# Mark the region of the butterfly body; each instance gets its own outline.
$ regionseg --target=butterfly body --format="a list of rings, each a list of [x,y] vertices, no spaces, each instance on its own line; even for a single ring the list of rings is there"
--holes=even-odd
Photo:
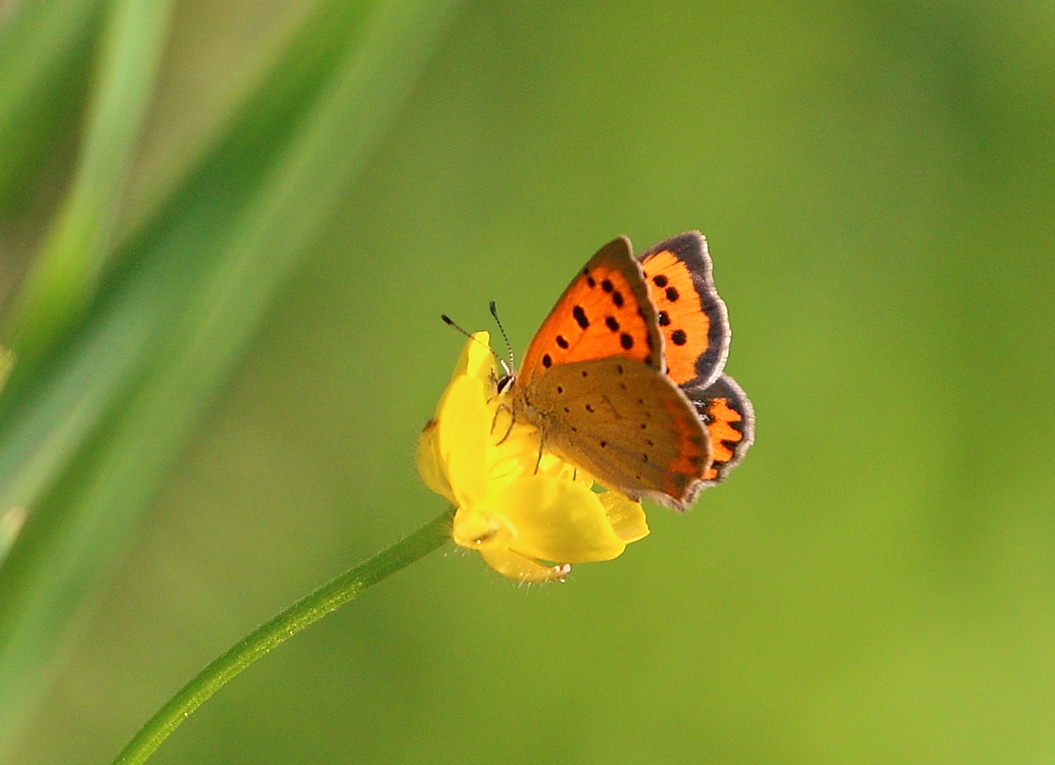
[[[728,351],[729,331],[725,308],[711,284],[710,266],[702,236],[690,232],[657,245],[635,259],[625,236],[608,243],[591,258],[561,296],[529,346],[522,367],[509,384],[513,419],[532,424],[540,430],[543,447],[592,474],[604,485],[635,500],[646,497],[683,511],[689,507],[700,491],[725,476],[715,468],[716,457],[731,468],[750,444],[752,419],[746,397],[738,387],[712,389],[720,377]]]

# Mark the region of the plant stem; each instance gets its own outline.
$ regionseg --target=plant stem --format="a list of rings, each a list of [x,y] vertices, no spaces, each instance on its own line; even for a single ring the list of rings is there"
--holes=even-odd
[[[455,509],[452,507],[410,535],[312,592],[252,632],[212,662],[168,701],[140,730],[113,761],[113,765],[137,765],[146,761],[162,742],[202,704],[228,682],[253,663],[294,635],[351,600],[364,590],[406,567],[441,546],[451,538],[451,522]]]

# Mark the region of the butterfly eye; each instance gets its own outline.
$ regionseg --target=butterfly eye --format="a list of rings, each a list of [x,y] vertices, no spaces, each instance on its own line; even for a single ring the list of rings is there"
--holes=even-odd
[[[514,377],[511,373],[500,377],[497,381],[496,386],[496,390],[499,395],[505,392],[513,381]]]

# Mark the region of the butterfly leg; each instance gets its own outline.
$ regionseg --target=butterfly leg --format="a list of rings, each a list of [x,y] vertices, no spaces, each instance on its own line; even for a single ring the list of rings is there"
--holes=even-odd
[[[512,410],[507,404],[499,404],[495,412],[491,428],[491,433],[493,434],[497,425],[499,414],[504,411],[508,413],[509,417],[509,424],[504,434],[497,444],[500,445],[506,441],[511,433],[515,422]]]
[[[544,443],[544,434],[540,429],[539,434],[539,447],[534,474],[538,474],[540,468],[541,460],[543,455]]]

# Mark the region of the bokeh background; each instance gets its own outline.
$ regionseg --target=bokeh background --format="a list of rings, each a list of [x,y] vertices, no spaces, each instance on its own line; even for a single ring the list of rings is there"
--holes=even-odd
[[[492,329],[486,303],[495,298],[518,353],[583,260],[616,234],[627,234],[638,249],[690,228],[706,233],[735,334],[728,366],[757,408],[757,442],[742,465],[684,516],[649,507],[652,535],[611,563],[576,566],[566,584],[523,588],[497,576],[472,555],[447,547],[387,581],[259,662],[210,701],[165,743],[152,761],[236,763],[1037,763],[1055,760],[1055,18],[1050,2],[516,2],[469,0],[451,8],[411,52],[422,60],[364,154],[265,310],[167,476],[78,597],[34,679],[4,756],[13,765],[107,762],[147,717],[205,663],[293,599],[424,523],[444,508],[416,476],[412,449],[464,341],[438,320],[444,311],[469,328]],[[114,236],[120,238],[196,188],[186,181],[245,110],[316,8],[311,2],[177,2]],[[89,52],[67,69],[69,114],[54,119],[53,149],[3,223],[5,294],[13,296],[68,182],[94,61]],[[357,7],[367,20],[393,2]],[[94,469],[82,452],[73,474]],[[105,449],[105,428],[90,443]]]

